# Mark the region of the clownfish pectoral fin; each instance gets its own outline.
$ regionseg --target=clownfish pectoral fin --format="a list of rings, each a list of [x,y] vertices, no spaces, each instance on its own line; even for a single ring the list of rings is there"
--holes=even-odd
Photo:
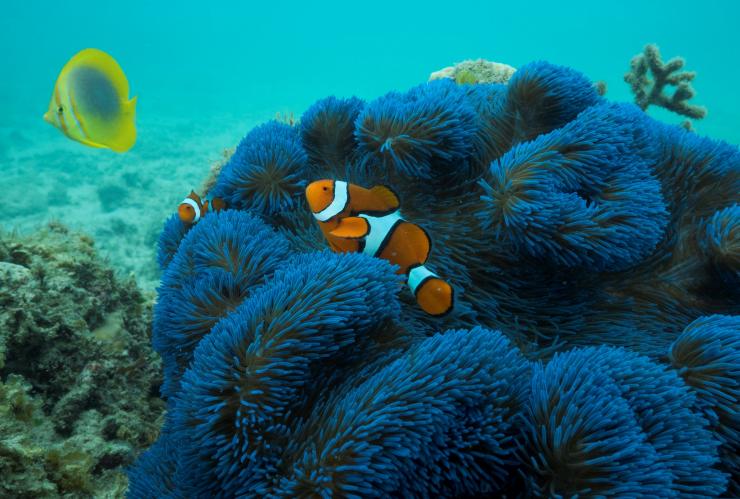
[[[375,196],[385,204],[389,210],[393,210],[397,209],[401,205],[397,196],[389,187],[382,185],[378,185],[370,189],[371,193]]]
[[[358,217],[347,217],[340,220],[336,228],[329,232],[330,234],[336,237],[350,239],[358,239],[364,237],[369,233],[370,227],[368,222],[364,218]]]

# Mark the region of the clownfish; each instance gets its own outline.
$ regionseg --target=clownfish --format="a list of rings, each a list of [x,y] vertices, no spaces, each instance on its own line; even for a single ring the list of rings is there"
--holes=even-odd
[[[126,76],[116,61],[108,54],[97,49],[84,49],[71,58],[62,69],[56,81],[48,110],[44,115],[44,120],[57,128],[69,138],[94,148],[108,148],[116,152],[125,152],[133,146],[136,140],[135,116],[136,98],[128,99],[129,86]]]
[[[193,224],[198,222],[209,210],[209,200],[203,202],[198,194],[192,191],[180,204],[178,208],[178,214],[181,221],[187,224]],[[225,208],[225,202],[219,198],[213,198],[210,202],[210,207],[215,213]]]
[[[432,244],[427,233],[419,226],[403,219],[399,210],[400,203],[398,197],[390,188],[381,185],[368,189],[347,182],[335,180],[319,180],[308,185],[305,193],[310,208],[332,250],[336,252],[362,252],[371,256],[385,259],[399,267],[399,273],[406,275],[408,286],[422,309],[431,315],[438,316],[444,315],[453,308],[454,292],[452,287],[424,265],[428,259]]]

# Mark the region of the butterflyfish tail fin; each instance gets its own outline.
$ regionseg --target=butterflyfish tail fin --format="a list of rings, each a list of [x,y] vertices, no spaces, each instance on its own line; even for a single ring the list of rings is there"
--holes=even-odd
[[[134,96],[134,97],[130,99],[127,103],[126,108],[127,113],[133,115],[135,115],[136,109],[136,105],[138,100],[138,96]]]

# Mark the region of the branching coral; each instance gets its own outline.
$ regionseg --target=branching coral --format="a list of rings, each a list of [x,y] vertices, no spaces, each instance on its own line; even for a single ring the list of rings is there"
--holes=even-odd
[[[231,211],[208,215],[185,235],[169,224],[160,240],[165,273],[156,312],[154,340],[165,362],[168,417],[161,440],[131,473],[133,497],[153,495],[310,497],[540,495],[719,496],[734,469],[736,422],[725,417],[739,361],[733,354],[737,331],[736,240],[740,186],[740,153],[736,148],[655,121],[632,105],[607,103],[585,77],[570,69],[538,61],[520,68],[507,85],[434,82],[369,101],[328,98],[308,109],[298,126],[270,123],[250,132],[217,180],[214,193],[230,201]],[[327,245],[299,191],[318,176],[349,181],[365,187],[387,184],[398,194],[403,217],[426,230],[434,246],[428,265],[444,274],[456,289],[454,312],[440,319],[422,314],[387,262],[356,254],[316,252]],[[713,325],[695,341],[682,332],[694,321]],[[675,371],[661,365],[672,343]],[[251,174],[269,170],[279,176],[266,183]]]
[[[707,113],[706,108],[688,103],[696,95],[691,83],[697,74],[693,72],[681,71],[685,64],[684,59],[679,57],[674,58],[665,63],[662,60],[658,47],[652,43],[644,47],[644,52],[635,56],[631,61],[631,70],[625,74],[624,79],[630,85],[635,98],[635,102],[641,109],[645,110],[651,105],[659,106],[676,113],[694,119],[702,119]],[[668,86],[676,87],[674,93],[670,96],[664,92]],[[652,81],[648,74],[652,75]]]

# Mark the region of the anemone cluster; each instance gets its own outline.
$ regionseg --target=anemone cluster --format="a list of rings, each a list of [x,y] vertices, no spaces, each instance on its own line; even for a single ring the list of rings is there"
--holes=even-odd
[[[130,472],[130,497],[615,496],[708,497],[739,494],[740,309],[740,150],[651,119],[634,105],[606,102],[584,75],[540,61],[520,68],[507,84],[465,84],[441,79],[370,101],[330,97],[314,103],[295,126],[270,121],[247,134],[215,182],[210,194],[226,199],[230,210],[207,215],[192,228],[171,217],[160,238],[159,261],[164,273],[155,312],[153,344],[163,359],[168,414],[159,439]],[[456,290],[455,310],[441,319],[422,313],[389,263],[363,255],[330,253],[303,197],[304,186],[320,178],[335,178],[366,186],[389,184],[399,195],[403,216],[427,230],[435,247],[429,264],[447,276]]]

